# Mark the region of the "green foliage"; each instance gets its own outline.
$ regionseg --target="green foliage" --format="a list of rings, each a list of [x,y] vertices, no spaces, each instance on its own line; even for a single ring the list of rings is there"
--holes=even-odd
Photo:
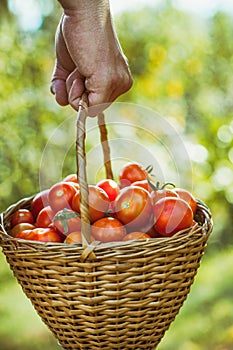
[[[233,317],[232,286],[233,273],[232,264],[232,248],[223,253],[209,258],[205,256],[202,262],[199,272],[191,289],[190,295],[181,310],[175,321],[172,325],[157,350],[171,350],[175,349],[188,350],[215,350],[223,348],[231,350],[233,342],[233,334],[232,321]]]
[[[47,141],[48,136],[65,117],[65,111],[58,107],[54,101],[54,99],[49,92],[49,85],[54,63],[54,37],[55,27],[48,28],[45,20],[45,29],[41,28],[37,33],[29,33],[20,31],[16,24],[3,21],[0,24],[0,70],[1,74],[0,95],[0,101],[1,105],[0,114],[1,131],[0,146],[1,151],[0,156],[1,171],[0,172],[0,190],[1,196],[0,211],[4,210],[8,205],[24,197],[35,193],[39,190],[38,183],[38,175],[41,156],[44,147]]]
[[[233,48],[232,43],[233,29],[232,18],[224,13],[217,13],[208,20],[183,13],[165,4],[160,10],[148,9],[139,12],[133,12],[122,15],[117,23],[120,39],[130,62],[134,80],[134,87],[129,93],[122,97],[122,100],[128,99],[156,110],[175,126],[184,139],[193,164],[193,190],[195,195],[210,205],[215,219],[215,238],[220,246],[224,245],[232,241],[232,233],[230,229],[233,223],[233,172],[232,168],[233,158],[233,135],[232,82],[231,75],[233,60]]]

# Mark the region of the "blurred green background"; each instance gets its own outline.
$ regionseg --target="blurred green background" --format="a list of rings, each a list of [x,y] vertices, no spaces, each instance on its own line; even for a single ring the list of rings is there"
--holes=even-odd
[[[214,220],[214,230],[197,276],[188,298],[176,319],[158,347],[159,350],[233,350],[233,247],[232,243],[233,229],[233,78],[233,16],[231,12],[218,9],[210,13],[200,14],[184,11],[175,6],[173,1],[162,1],[159,6],[135,9],[114,16],[115,23],[122,46],[129,61],[134,79],[134,87],[118,100],[144,105],[154,109],[170,122],[184,139],[193,165],[193,193],[211,208]],[[46,143],[56,127],[73,113],[70,107],[60,108],[48,90],[54,62],[54,33],[62,10],[55,0],[30,0],[24,9],[22,2],[1,0],[0,5],[0,124],[1,128],[0,147],[0,212],[21,198],[34,194],[39,191],[39,169],[42,153]],[[60,349],[56,341],[39,318],[14,278],[2,253],[0,259],[0,348],[6,350],[51,350]],[[68,160],[63,169],[65,174],[75,171],[75,164]],[[25,20],[27,6],[30,10],[29,22]]]

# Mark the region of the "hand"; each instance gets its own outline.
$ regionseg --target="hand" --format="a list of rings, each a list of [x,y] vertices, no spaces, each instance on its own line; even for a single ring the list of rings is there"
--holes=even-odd
[[[130,89],[132,83],[132,79],[127,60],[122,51],[116,34],[113,27],[110,13],[109,4],[106,0],[96,2],[95,1],[77,1],[81,5],[76,9],[65,9],[57,29],[56,38],[56,63],[52,78],[51,87],[51,91],[55,94],[57,102],[63,106],[69,104],[77,110],[80,99],[85,89],[88,93],[88,100],[89,106],[93,106],[105,103],[111,103],[119,96]]]

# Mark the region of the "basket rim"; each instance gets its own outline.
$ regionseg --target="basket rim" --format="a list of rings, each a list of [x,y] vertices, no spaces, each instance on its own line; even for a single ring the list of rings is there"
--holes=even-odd
[[[32,250],[39,250],[62,251],[64,252],[69,251],[73,254],[81,254],[81,256],[85,256],[85,260],[89,257],[104,251],[109,251],[110,255],[114,252],[120,254],[124,251],[130,248],[137,254],[137,252],[141,252],[146,246],[157,251],[161,251],[166,249],[166,251],[173,251],[176,249],[181,249],[181,247],[187,245],[195,236],[196,239],[201,238],[206,242],[213,228],[213,224],[211,212],[204,202],[197,199],[198,210],[204,215],[204,221],[202,225],[198,223],[191,227],[180,231],[170,237],[147,238],[142,240],[139,239],[127,241],[118,241],[105,243],[97,241],[92,242],[88,245],[83,247],[81,243],[74,243],[70,244],[51,242],[42,242],[22,239],[14,238],[8,234],[4,224],[5,216],[9,218],[18,207],[28,206],[35,195],[28,197],[26,197],[11,205],[3,212],[0,215],[0,245],[9,244],[13,246],[15,250],[23,250],[27,249]]]

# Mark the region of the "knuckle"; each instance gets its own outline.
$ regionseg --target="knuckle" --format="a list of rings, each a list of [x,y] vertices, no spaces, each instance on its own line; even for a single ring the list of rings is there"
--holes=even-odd
[[[131,75],[129,71],[122,70],[118,70],[111,75],[105,76],[105,79],[103,76],[102,84],[105,88],[114,89],[115,89],[117,85],[121,90],[127,90],[132,86],[133,82],[132,76]]]

